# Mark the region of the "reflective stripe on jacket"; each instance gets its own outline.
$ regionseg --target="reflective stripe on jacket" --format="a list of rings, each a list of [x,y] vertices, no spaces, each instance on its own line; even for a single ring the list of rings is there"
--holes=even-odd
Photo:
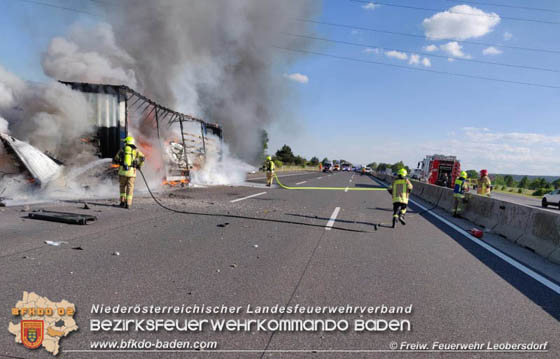
[[[488,176],[484,176],[479,179],[478,184],[477,193],[483,195],[489,194],[490,193],[491,183],[490,178],[489,180]]]
[[[275,167],[275,165],[273,161],[272,160],[268,160],[266,166],[266,170],[270,172],[274,171]]]
[[[144,161],[144,157],[143,153],[130,146],[126,146],[119,151],[113,160],[113,162],[120,165],[118,174],[119,176],[132,177],[136,177],[136,168],[140,168]],[[134,165],[136,161],[136,167]]]
[[[454,193],[454,197],[457,197],[464,198],[464,194],[467,187],[466,181],[465,178],[461,177],[455,180]]]
[[[393,203],[403,203],[408,204],[409,194],[412,190],[413,187],[411,183],[408,179],[400,178],[394,180],[391,186],[392,197]]]

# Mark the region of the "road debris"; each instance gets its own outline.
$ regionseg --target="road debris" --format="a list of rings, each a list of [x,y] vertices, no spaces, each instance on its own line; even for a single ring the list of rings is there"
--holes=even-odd
[[[229,265],[231,266],[229,267],[233,268],[236,268],[238,265],[234,263]]]
[[[224,228],[229,225],[229,222],[226,222],[222,224],[218,224],[217,227]]]
[[[70,224],[77,224],[84,225],[97,220],[97,217],[90,215],[78,214],[74,213],[40,210],[29,213],[28,217],[34,219],[65,223]]]
[[[66,244],[69,242],[63,241],[53,241],[48,240],[44,241],[45,244],[53,246],[61,246],[62,244]]]
[[[115,256],[120,256],[120,252],[116,251],[111,254]]]

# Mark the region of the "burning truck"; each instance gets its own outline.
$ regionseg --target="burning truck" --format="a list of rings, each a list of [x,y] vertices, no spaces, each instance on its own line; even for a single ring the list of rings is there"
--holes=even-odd
[[[113,158],[121,147],[123,139],[130,135],[136,138],[139,148],[147,157],[153,172],[160,173],[164,184],[188,183],[190,176],[190,172],[200,170],[204,165],[208,155],[221,156],[223,141],[222,128],[217,124],[208,123],[192,116],[177,112],[159,104],[126,86],[70,82],[61,82],[76,91],[82,92],[92,107],[92,120],[96,123],[97,133],[83,140],[93,143],[97,149],[99,158]]]
[[[129,135],[135,137],[139,148],[147,157],[145,172],[152,184],[183,185],[189,182],[192,175],[204,168],[209,158],[220,161],[224,147],[222,129],[219,125],[210,123],[165,107],[126,86],[70,82],[61,83],[82,94],[85,99],[85,104],[89,104],[88,118],[70,120],[75,121],[89,121],[92,130],[71,140],[80,146],[87,147],[90,157],[86,162],[67,164],[53,155],[16,138],[7,133],[0,133],[0,206],[3,201],[37,194],[36,190],[50,192],[46,199],[81,196],[79,190],[103,187],[111,188],[114,186],[98,186],[102,183],[116,177],[118,165],[111,168],[109,164],[123,144],[122,140]]]
[[[174,111],[161,105],[126,86],[70,82],[60,82],[83,94],[91,109],[88,121],[93,124],[93,132],[84,134],[75,140],[93,148],[97,158],[106,159],[104,163],[113,158],[122,146],[122,140],[129,135],[134,136],[141,151],[145,153],[151,177],[155,176],[165,184],[171,185],[188,183],[192,172],[203,168],[208,157],[221,158],[223,142],[222,128],[218,125],[209,123],[191,116]],[[0,134],[1,149],[0,154],[0,174],[4,177],[11,175],[22,175],[26,182],[42,186],[60,177],[63,172],[63,163],[50,154],[45,153],[34,147],[7,134]]]

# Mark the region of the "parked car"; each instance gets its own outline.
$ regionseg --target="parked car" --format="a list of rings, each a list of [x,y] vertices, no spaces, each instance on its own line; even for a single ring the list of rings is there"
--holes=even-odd
[[[325,164],[323,167],[323,172],[332,172],[332,165],[330,164]]]
[[[365,173],[370,174],[372,174],[373,171],[372,170],[370,167],[366,167],[365,169]]]
[[[544,195],[542,201],[542,207],[545,208],[550,205],[554,206],[558,206],[560,210],[560,189],[557,189]]]

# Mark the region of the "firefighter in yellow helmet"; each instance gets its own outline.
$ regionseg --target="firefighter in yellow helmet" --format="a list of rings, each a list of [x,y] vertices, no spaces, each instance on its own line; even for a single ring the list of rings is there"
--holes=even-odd
[[[406,179],[407,173],[406,169],[402,168],[397,172],[397,177],[388,189],[388,190],[392,195],[393,207],[393,211],[392,228],[395,228],[398,219],[403,225],[406,225],[404,218],[410,194],[413,188],[411,183],[407,177]]]
[[[275,164],[271,157],[272,156],[267,156],[265,165],[266,177],[267,180],[266,184],[269,188],[272,185],[274,172],[275,168]]]
[[[469,186],[467,180],[467,172],[463,170],[460,174],[460,177],[455,180],[454,191],[453,217],[460,217],[462,212],[465,201],[465,193],[469,191]]]
[[[120,207],[126,208],[130,208],[132,204],[135,180],[136,176],[136,169],[139,169],[143,165],[145,157],[143,153],[136,149],[135,141],[133,137],[127,136],[124,141],[125,145],[117,154],[113,160],[113,163],[121,165],[119,167],[120,201]]]

